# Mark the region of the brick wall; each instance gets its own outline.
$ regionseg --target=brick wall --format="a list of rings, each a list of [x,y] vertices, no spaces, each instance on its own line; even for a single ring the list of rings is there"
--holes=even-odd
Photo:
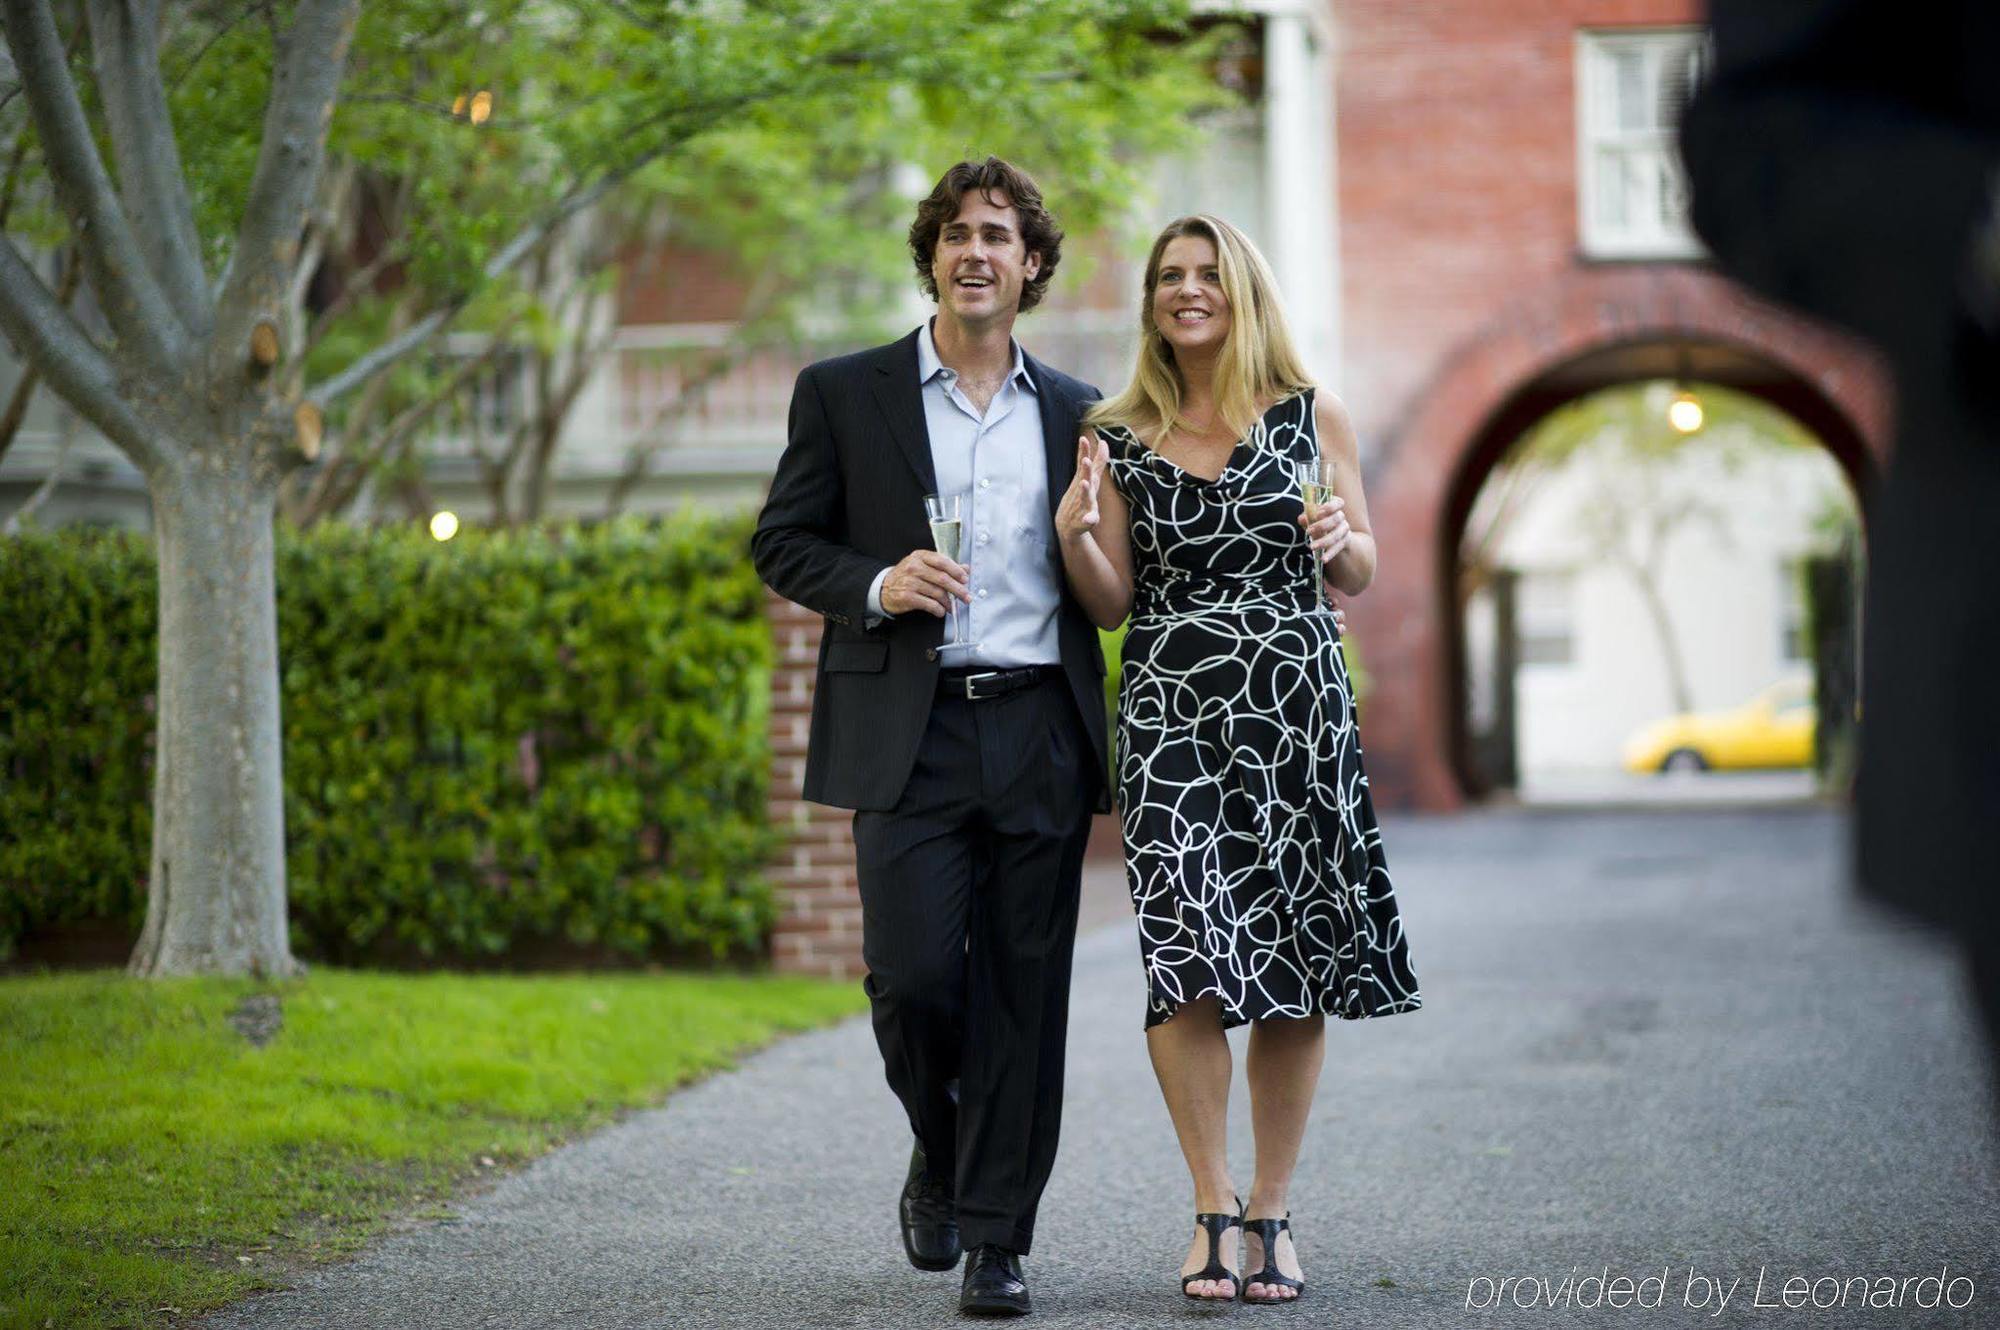
[[[1728,351],[1743,379],[1722,378],[1789,411],[1828,444],[1863,493],[1888,444],[1889,390],[1883,370],[1860,345],[1743,296],[1699,262],[1595,262],[1581,254],[1577,221],[1576,58],[1578,30],[1696,24],[1703,14],[1698,0],[1337,0],[1337,107],[1344,360],[1336,389],[1350,409],[1362,443],[1369,513],[1382,558],[1375,583],[1346,610],[1373,688],[1362,725],[1376,804],[1447,811],[1466,797],[1457,762],[1462,659],[1451,584],[1466,509],[1503,450],[1537,417],[1574,395],[1661,372],[1613,362],[1621,348],[1689,346]]]
[[[1340,387],[1365,445],[1390,435],[1415,407],[1438,366],[1510,301],[1533,295],[1544,283],[1578,267],[1575,61],[1579,29],[1689,25],[1701,20],[1700,0],[1337,0],[1338,48],[1336,82],[1344,357]]]
[[[770,815],[773,825],[786,833],[785,843],[768,871],[782,908],[773,936],[772,953],[774,967],[783,972],[842,978],[861,975],[861,909],[856,883],[851,811],[810,803],[801,798],[816,659],[822,623],[820,616],[767,592],[768,615],[777,651],[772,683]]]
[[[1744,385],[1788,411],[1826,444],[1865,498],[1889,447],[1891,406],[1886,373],[1865,346],[1753,299],[1695,265],[1634,264],[1578,272],[1500,314],[1434,374],[1367,480],[1370,519],[1383,551],[1374,584],[1346,605],[1372,684],[1362,727],[1377,806],[1448,811],[1463,803],[1455,726],[1462,683],[1451,588],[1458,538],[1473,497],[1507,443],[1566,395],[1604,385],[1587,379],[1551,385],[1547,375],[1558,367],[1578,367],[1592,350],[1623,342],[1667,341],[1751,349],[1771,379]]]

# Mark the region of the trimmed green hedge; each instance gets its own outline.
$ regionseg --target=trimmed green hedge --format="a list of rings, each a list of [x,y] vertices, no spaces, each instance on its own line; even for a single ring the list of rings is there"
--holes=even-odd
[[[16,940],[47,924],[105,920],[141,922],[151,835],[151,770],[157,593],[150,547],[131,534],[80,529],[45,535],[33,531],[0,542],[0,782],[0,958],[10,954]]]
[[[488,958],[545,944],[646,955],[698,951],[719,956],[760,948],[776,913],[760,869],[775,844],[765,821],[770,640],[742,517],[683,516],[523,534],[465,531],[442,545],[420,531],[279,527],[277,572],[290,918],[299,954],[338,961]],[[99,920],[140,923],[150,847],[156,599],[151,539],[129,533],[62,530],[0,544],[0,956],[40,928]]]

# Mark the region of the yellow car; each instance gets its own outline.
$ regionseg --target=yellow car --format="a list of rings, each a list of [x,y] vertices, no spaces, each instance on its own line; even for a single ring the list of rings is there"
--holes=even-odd
[[[1803,767],[1813,764],[1816,718],[1810,681],[1790,680],[1766,688],[1738,707],[1724,712],[1682,714],[1654,722],[1638,732],[1624,747],[1623,766],[1630,772]]]

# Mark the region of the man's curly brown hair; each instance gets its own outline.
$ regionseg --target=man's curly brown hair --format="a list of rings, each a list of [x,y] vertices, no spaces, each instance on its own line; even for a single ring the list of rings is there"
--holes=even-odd
[[[1052,214],[1045,208],[1040,190],[1024,171],[992,155],[982,162],[963,161],[947,169],[927,198],[921,202],[907,238],[922,291],[935,301],[940,297],[932,273],[935,248],[943,226],[957,216],[965,193],[976,190],[997,206],[996,194],[1003,194],[1017,211],[1026,252],[1041,255],[1040,271],[1024,284],[1017,310],[1024,313],[1039,304],[1059,263],[1063,233]]]

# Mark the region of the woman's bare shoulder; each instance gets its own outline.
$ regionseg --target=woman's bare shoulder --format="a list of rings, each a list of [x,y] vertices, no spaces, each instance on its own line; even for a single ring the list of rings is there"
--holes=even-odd
[[[1323,449],[1345,455],[1358,454],[1358,445],[1352,420],[1347,407],[1337,394],[1322,388],[1315,391],[1313,409],[1315,427]]]

